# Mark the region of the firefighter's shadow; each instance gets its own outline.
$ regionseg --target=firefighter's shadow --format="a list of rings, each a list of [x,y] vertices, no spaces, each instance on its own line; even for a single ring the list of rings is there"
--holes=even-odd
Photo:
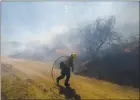
[[[80,100],[81,100],[81,99],[80,95],[76,94],[76,93],[75,89],[73,89],[70,87],[64,87],[60,85],[59,86],[59,94],[63,94],[65,97],[65,99]]]

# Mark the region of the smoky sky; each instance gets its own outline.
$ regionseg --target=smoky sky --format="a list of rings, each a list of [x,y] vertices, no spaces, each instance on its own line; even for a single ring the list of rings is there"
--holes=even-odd
[[[6,41],[16,41],[22,43],[20,47],[25,49],[28,46],[23,46],[23,44],[29,44],[28,49],[31,45],[38,44],[45,44],[51,47],[54,47],[55,42],[59,43],[58,42],[57,38],[59,37],[60,40],[63,40],[61,44],[63,44],[69,46],[72,44],[68,42],[68,37],[71,36],[69,32],[80,25],[83,25],[91,22],[95,20],[100,17],[102,18],[106,18],[109,16],[115,16],[116,18],[116,27],[115,25],[116,31],[117,31],[125,37],[131,34],[140,32],[139,31],[139,3],[137,2],[100,2],[102,1],[98,2],[92,1],[94,2],[2,2],[1,5],[1,40],[3,44],[2,45],[2,51],[7,52],[11,49],[13,48],[5,43],[10,43]],[[6,49],[8,48],[9,50]]]

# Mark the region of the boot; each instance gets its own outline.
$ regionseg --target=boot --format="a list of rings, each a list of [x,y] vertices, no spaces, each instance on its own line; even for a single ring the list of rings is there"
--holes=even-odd
[[[65,82],[65,86],[68,87],[71,85],[67,83],[66,84]]]

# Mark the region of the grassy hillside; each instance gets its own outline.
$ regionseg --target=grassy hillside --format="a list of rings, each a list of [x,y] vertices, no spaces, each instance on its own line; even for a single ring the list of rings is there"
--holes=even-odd
[[[139,92],[137,89],[126,87],[122,87],[118,85],[99,80],[88,78],[82,76],[76,75],[72,75],[71,80],[71,88],[67,88],[63,87],[63,82],[60,82],[62,86],[58,87],[56,87],[53,83],[50,73],[52,64],[51,62],[45,63],[46,64],[40,62],[21,60],[13,59],[6,57],[2,57],[2,62],[1,66],[2,76],[1,78],[2,82],[2,96],[3,100],[10,99],[18,99],[22,98],[31,99],[59,99],[72,98],[77,100],[80,99],[106,99],[104,98],[113,99],[138,99],[139,97]],[[58,70],[56,70],[55,73],[55,77],[58,76]]]

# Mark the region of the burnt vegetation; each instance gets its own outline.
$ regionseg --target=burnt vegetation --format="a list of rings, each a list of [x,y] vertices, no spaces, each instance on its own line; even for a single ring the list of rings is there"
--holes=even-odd
[[[112,16],[107,19],[98,19],[92,23],[84,26],[82,29],[78,29],[79,34],[80,32],[81,46],[82,46],[79,58],[82,58],[83,61],[87,61],[87,63],[86,63],[82,66],[79,65],[77,72],[77,74],[78,74],[99,79],[108,81],[122,85],[130,86],[134,87],[139,88],[139,38],[139,34],[132,33],[130,37],[125,40],[122,37],[115,29],[115,17]]]

